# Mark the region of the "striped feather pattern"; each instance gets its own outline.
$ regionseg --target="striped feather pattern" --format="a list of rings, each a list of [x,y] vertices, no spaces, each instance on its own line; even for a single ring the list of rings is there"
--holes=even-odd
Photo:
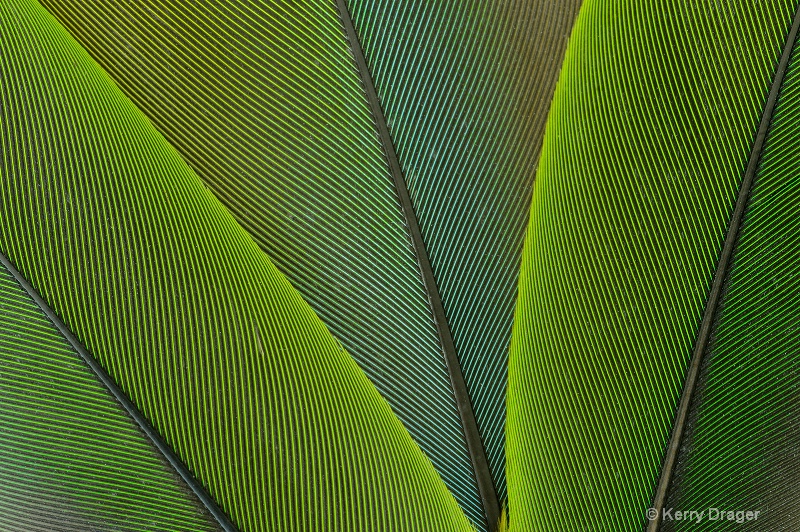
[[[371,378],[436,467],[471,519],[483,527],[483,514],[440,345],[398,200],[334,2],[277,1],[187,2],[172,0],[42,0],[176,149],[292,283]]]
[[[797,270],[800,253],[800,60],[797,44],[785,78],[741,230],[717,323],[702,371],[682,449],[666,507],[705,510],[715,508],[738,511],[761,511],[757,519],[741,522],[713,519],[707,512],[704,521],[692,523],[667,519],[661,530],[754,530],[791,531],[800,529],[800,503],[795,495],[800,489],[800,377],[797,354],[800,350],[800,281]]]
[[[77,532],[86,530],[103,531],[189,530],[206,531],[218,530],[199,501],[80,358],[71,346],[1,263],[0,265],[0,487],[0,529],[7,531]]]
[[[505,403],[508,354],[523,237],[528,217],[530,197],[547,114],[569,35],[581,0],[518,0],[491,2],[352,0],[348,3],[388,122],[429,253],[500,500],[505,499]]]
[[[795,1],[743,2],[585,1],[572,34],[550,112],[531,207],[510,356],[508,408],[508,464],[509,506],[512,530],[641,530],[661,465],[685,371],[750,148],[791,19]]]
[[[0,4],[2,163],[0,248],[110,374],[241,530],[471,530],[470,524],[428,460],[366,376],[247,233],[156,130],[49,13],[32,0],[8,0]]]

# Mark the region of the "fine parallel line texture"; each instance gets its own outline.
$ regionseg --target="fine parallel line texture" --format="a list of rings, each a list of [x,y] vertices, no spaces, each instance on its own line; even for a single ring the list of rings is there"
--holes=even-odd
[[[150,120],[274,262],[373,381],[432,462],[471,519],[483,527],[483,511],[442,350],[412,244],[385,157],[334,0],[195,2],[176,0],[41,0]]]
[[[507,466],[511,531],[580,530],[638,531],[644,528],[691,355],[732,212],[795,7],[794,0],[699,2],[586,0],[583,4],[570,40],[550,112],[533,194],[530,220],[523,257],[509,365]]]
[[[781,91],[743,222],[708,351],[704,362],[665,508],[713,508],[745,513],[713,520],[707,513],[704,521],[691,523],[665,519],[660,528],[665,531],[742,530],[794,531],[800,529],[800,502],[795,495],[800,489],[800,374],[797,355],[800,350],[800,278],[796,272],[800,255],[800,56],[797,41]],[[748,520],[747,511],[760,512],[757,518]]]
[[[164,441],[151,425],[103,368],[86,350],[69,329],[2,252],[0,252],[0,263],[26,293],[82,360],[94,375],[117,402],[118,406],[123,409],[154,447],[160,458],[167,463],[173,473],[179,476],[209,513],[218,526],[226,532],[235,532],[235,527],[209,494]]]
[[[414,249],[439,337],[448,371],[476,481],[487,523],[492,526],[500,519],[500,505],[462,370],[456,351],[452,335],[414,208],[379,99],[345,0],[337,0],[337,5],[365,91],[387,159],[394,183]]]
[[[438,287],[500,501],[506,498],[505,463],[505,406],[508,356],[520,259],[529,212],[531,192],[547,115],[572,25],[580,7],[580,0],[514,0],[502,2],[347,0],[348,5],[376,87],[419,223]]]
[[[49,12],[33,0],[10,0],[0,4],[2,158],[0,249],[113,379],[241,531],[325,530],[338,531],[473,530],[468,520],[430,462],[362,370],[248,234],[164,138]]]
[[[722,291],[746,206],[749,199],[753,181],[756,173],[767,133],[800,24],[800,11],[796,11],[772,83],[742,181],[713,279],[684,383],[671,434],[651,507],[655,513],[648,524],[648,531],[657,532],[663,515],[664,504],[685,427],[686,420],[702,362],[711,333],[713,322],[716,317]]]
[[[107,531],[187,530],[204,531],[220,530],[201,503],[82,360],[79,355],[4,265],[0,264],[0,487],[0,528],[4,531],[82,532],[86,530]]]

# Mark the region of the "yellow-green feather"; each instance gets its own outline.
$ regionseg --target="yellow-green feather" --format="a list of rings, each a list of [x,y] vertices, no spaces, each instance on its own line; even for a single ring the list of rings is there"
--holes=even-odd
[[[534,192],[521,273],[509,367],[508,456],[509,507],[512,530],[641,530],[660,470],[683,380],[740,182],[795,7],[793,0],[745,1],[587,0],[583,5],[571,37],[550,113]]]
[[[241,530],[471,530],[470,524],[428,460],[360,368],[248,234],[140,112],[50,14],[32,0],[9,0],[0,5],[0,46],[2,50],[2,166],[0,248],[109,373]]]

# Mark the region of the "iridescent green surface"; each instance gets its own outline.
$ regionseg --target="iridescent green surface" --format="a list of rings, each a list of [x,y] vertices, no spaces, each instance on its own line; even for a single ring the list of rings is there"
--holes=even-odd
[[[500,2],[352,0],[348,2],[392,135],[429,253],[500,500],[505,499],[505,404],[508,356],[521,251],[546,118],[572,26],[581,0],[516,0]]]
[[[713,507],[729,510],[760,511],[759,518],[741,523],[708,519],[699,523],[667,520],[662,530],[747,530],[794,531],[800,528],[800,446],[800,276],[797,269],[800,262],[800,61],[797,44],[784,81],[748,204],[714,333],[691,412],[689,427],[666,507],[706,510]]]
[[[550,112],[532,202],[509,365],[508,460],[509,503],[512,531],[607,530],[642,530],[657,479],[692,347],[752,142],[795,7],[795,1],[743,2],[585,1],[572,34]]]
[[[474,523],[482,524],[483,514],[445,364],[417,264],[373,120],[333,1],[265,1],[187,2],[180,0],[42,0],[42,4],[56,16],[155,126],[272,260],[369,376],[431,460]]]
[[[469,522],[429,461],[361,369],[259,247],[179,155],[49,12],[32,0],[7,0],[0,4],[0,111],[2,159],[0,197],[0,248],[105,369],[242,531],[282,530],[472,530]]]

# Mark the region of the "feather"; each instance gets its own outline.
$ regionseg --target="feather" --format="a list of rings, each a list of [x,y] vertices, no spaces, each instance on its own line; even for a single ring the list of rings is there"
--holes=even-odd
[[[797,324],[800,319],[800,284],[796,271],[800,255],[800,241],[797,236],[800,217],[800,182],[797,162],[800,158],[800,63],[796,46],[779,98],[743,222],[710,345],[705,358],[666,508],[694,508],[705,511],[699,523],[665,520],[662,530],[710,530],[729,523],[727,513],[721,516],[710,508],[744,513],[732,516],[760,530],[796,530],[800,524],[797,498],[793,495],[800,489],[798,444],[800,440],[797,361],[800,338]]]
[[[550,112],[533,197],[522,270],[509,367],[508,438],[509,513],[512,530],[563,530],[578,522],[597,530],[642,530],[655,488],[691,353],[752,142],[792,18],[794,2],[618,2],[587,0],[583,5],[571,37]]]
[[[373,381],[475,522],[483,526],[480,502],[456,404],[419,267],[367,102],[333,2],[202,2],[47,0],[43,2],[166,138],[293,285]]]
[[[4,530],[50,531],[97,530],[187,530],[208,531],[219,530],[201,504],[129,417],[81,359],[74,349],[4,265],[0,264],[0,431],[0,487],[0,527]]]
[[[33,0],[10,0],[1,4],[2,67],[3,181],[0,190],[0,249],[158,432],[240,530],[392,530],[401,529],[472,530],[468,521],[428,460],[373,385],[283,275],[152,125],[51,15]]]
[[[13,529],[105,529],[344,530],[678,530],[687,524],[647,517],[664,506],[754,506],[770,529],[796,529],[796,504],[779,496],[796,486],[795,365],[795,178],[800,67],[789,59],[800,24],[796,0],[697,2],[584,0],[477,2],[314,1],[8,0],[0,5],[0,140],[0,435],[1,527]]]

